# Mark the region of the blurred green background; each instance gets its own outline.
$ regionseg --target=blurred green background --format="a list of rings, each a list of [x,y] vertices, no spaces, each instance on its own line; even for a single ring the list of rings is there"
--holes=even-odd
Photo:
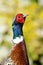
[[[23,27],[24,38],[26,43],[27,51],[28,56],[30,60],[30,65],[43,65],[43,0],[0,0],[0,63],[3,62],[4,59],[8,57],[6,56],[8,56],[10,51],[12,47],[12,35],[13,37],[12,30],[12,23],[14,16],[18,13],[29,14],[29,16],[27,17]]]

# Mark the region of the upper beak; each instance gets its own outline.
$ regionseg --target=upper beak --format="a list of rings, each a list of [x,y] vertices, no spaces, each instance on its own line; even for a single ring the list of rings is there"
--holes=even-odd
[[[25,14],[23,17],[30,16],[27,14]]]

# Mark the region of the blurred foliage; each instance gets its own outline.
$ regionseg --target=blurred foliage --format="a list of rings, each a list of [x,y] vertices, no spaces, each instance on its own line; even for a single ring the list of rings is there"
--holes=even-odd
[[[38,59],[38,56],[39,54],[43,54],[43,42],[42,41],[43,40],[43,9],[39,6],[37,4],[33,4],[26,9],[28,13],[30,13],[30,15],[27,17],[25,24],[24,23],[23,32],[24,32],[24,37],[26,41],[27,51],[29,57],[30,56],[33,60],[37,60]],[[37,33],[37,30],[39,30],[40,29],[40,31]],[[42,32],[39,32],[42,31]],[[29,9],[28,9],[29,8]],[[41,29],[40,29],[41,28]],[[39,35],[38,35],[39,34]],[[42,43],[42,44],[41,44]]]
[[[32,0],[30,1],[38,3],[38,0]]]

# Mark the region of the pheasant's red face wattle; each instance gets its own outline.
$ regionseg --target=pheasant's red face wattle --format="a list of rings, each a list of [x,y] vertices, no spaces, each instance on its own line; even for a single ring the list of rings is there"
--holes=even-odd
[[[16,19],[16,21],[20,23],[24,23],[24,21],[25,21],[23,16],[25,15],[21,14],[17,14]]]

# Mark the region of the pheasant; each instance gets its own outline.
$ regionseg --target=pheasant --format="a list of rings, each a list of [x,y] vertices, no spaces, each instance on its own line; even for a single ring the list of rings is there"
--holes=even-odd
[[[3,65],[29,65],[29,61],[27,55],[26,47],[24,38],[22,28],[25,21],[27,15],[24,15],[20,13],[21,14],[17,14],[13,21],[12,25],[13,35],[13,41],[12,39],[13,43],[13,44],[11,52],[8,60],[6,60],[10,62],[9,63],[5,62],[7,63]]]

